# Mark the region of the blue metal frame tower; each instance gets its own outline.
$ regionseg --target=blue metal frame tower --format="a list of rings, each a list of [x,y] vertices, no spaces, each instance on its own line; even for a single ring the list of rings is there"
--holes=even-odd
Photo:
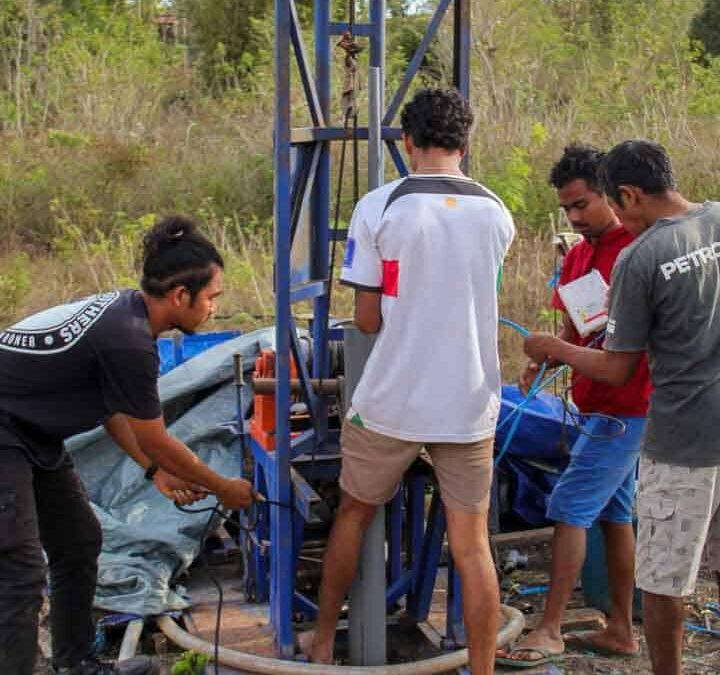
[[[311,65],[294,0],[275,0],[274,228],[276,340],[275,451],[267,451],[250,438],[255,465],[255,487],[269,496],[272,505],[257,507],[264,511],[266,527],[258,532],[258,538],[269,537],[269,546],[257,545],[254,557],[257,600],[269,598],[271,622],[275,631],[278,654],[286,659],[294,656],[293,615],[296,610],[311,613],[317,608],[294,588],[297,559],[302,542],[311,489],[296,473],[290,464],[311,452],[337,463],[338,431],[328,429],[328,409],[322,396],[315,393],[309,379],[330,377],[328,315],[330,307],[329,258],[333,231],[330,225],[331,143],[347,138],[348,129],[331,123],[331,42],[351,29],[354,37],[369,41],[369,66],[384,67],[386,0],[367,0],[369,22],[331,21],[331,0],[314,0],[314,74]],[[407,593],[409,610],[419,618],[427,615],[434,576],[428,581],[426,562],[438,563],[444,528],[442,509],[436,497],[424,539],[422,518],[412,523],[411,545],[417,550],[410,570],[404,572],[400,559],[402,508],[397,498],[391,506],[391,546],[389,604]],[[454,46],[453,83],[466,97],[469,93],[471,0],[440,0],[399,87],[384,110],[381,135],[399,173],[408,173],[397,145],[401,129],[392,126],[404,98],[441,23],[452,5]],[[312,300],[314,310],[312,372],[306,367],[291,307],[302,300]],[[290,421],[291,389],[291,357],[296,364],[302,391],[312,422],[312,428],[291,438]],[[291,52],[294,57],[312,127],[291,128]],[[424,481],[407,494],[422,515]],[[356,136],[362,140],[368,139],[368,127],[359,127]],[[269,588],[265,585],[269,557]],[[292,503],[295,509],[282,507]]]

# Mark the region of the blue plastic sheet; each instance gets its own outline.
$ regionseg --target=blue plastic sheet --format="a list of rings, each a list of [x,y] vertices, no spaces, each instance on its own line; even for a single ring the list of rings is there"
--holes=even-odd
[[[198,553],[202,534],[209,514],[190,515],[179,511],[144,478],[143,471],[100,428],[69,440],[68,445],[102,527],[103,539],[95,606],[110,611],[149,615],[186,608],[189,604],[179,588],[173,588],[173,581],[188,568]],[[274,329],[269,328],[244,335],[217,345],[181,365],[159,379],[159,389],[165,417],[170,433],[184,442],[217,472],[226,475],[240,476],[240,453],[238,440],[225,424],[235,418],[237,407],[233,371],[233,353],[243,354],[247,375],[253,369],[255,357],[261,349],[274,346]],[[213,505],[216,499],[211,497],[193,506],[197,508]],[[252,398],[249,391],[243,398],[247,414]]]
[[[565,412],[562,401],[557,397],[541,391],[525,408],[508,450],[498,467],[511,475],[514,488],[512,492],[512,510],[530,525],[541,525],[546,523],[545,514],[549,497],[561,471],[567,466],[569,449],[577,438],[579,432]],[[525,397],[515,385],[504,385],[502,389],[502,402],[498,425],[524,401]],[[496,453],[502,447],[511,424],[505,424],[497,433],[495,441]]]

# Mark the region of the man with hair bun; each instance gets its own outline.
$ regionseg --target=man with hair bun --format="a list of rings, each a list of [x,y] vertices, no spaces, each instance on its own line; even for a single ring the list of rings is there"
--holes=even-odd
[[[487,520],[492,470],[493,440],[500,403],[501,384],[497,346],[497,286],[501,265],[515,232],[512,218],[499,198],[463,174],[460,167],[467,148],[473,120],[470,104],[455,90],[428,89],[418,92],[401,114],[404,143],[412,174],[377,189],[362,197],[352,215],[341,281],[355,288],[355,323],[362,332],[378,334],[343,425],[341,485],[343,495],[324,558],[316,632],[301,636],[301,646],[315,662],[332,662],[336,625],[342,604],[355,575],[363,535],[377,508],[392,498],[403,475],[424,446],[432,458],[446,512],[449,545],[462,581],[464,616],[473,675],[492,674],[499,615],[499,592],[489,545]]]
[[[52,671],[59,675],[154,675],[160,672],[155,661],[143,656],[115,664],[98,661],[92,654],[95,633],[92,614],[102,533],[63,440],[102,424],[115,442],[145,470],[145,476],[168,498],[185,505],[213,492],[227,509],[246,508],[254,498],[249,481],[219,476],[165,429],[157,388],[159,362],[155,337],[173,328],[191,334],[212,315],[223,284],[223,258],[188,218],[173,216],[161,220],[145,235],[142,290],[111,291],[58,306],[31,316],[0,332],[0,674],[5,675],[32,675],[37,647],[38,616],[46,574],[49,570]]]

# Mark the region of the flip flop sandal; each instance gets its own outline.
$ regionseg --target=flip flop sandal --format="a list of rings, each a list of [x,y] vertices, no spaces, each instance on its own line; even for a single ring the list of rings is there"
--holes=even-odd
[[[576,650],[581,651],[591,652],[598,655],[610,658],[637,658],[642,654],[640,649],[634,652],[622,652],[597,644],[591,640],[590,635],[597,635],[596,631],[580,631],[569,633],[563,636],[566,646],[572,647]]]
[[[496,657],[495,660],[496,665],[513,668],[522,669],[532,668],[541,665],[558,661],[563,658],[563,653],[556,653],[541,647],[528,647],[524,648],[516,647],[509,651],[507,657]],[[513,654],[524,653],[535,653],[541,656],[536,659],[515,659],[511,658]]]

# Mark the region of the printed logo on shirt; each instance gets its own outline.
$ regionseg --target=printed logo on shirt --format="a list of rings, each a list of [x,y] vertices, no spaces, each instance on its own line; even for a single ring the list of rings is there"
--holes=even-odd
[[[354,238],[348,236],[346,243],[346,248],[343,263],[343,268],[351,268],[353,264],[356,243]]]
[[[446,197],[445,200],[445,204],[450,208],[455,208],[457,205],[457,199],[454,197]]]
[[[616,321],[613,319],[609,319],[606,325],[606,329],[605,329],[607,334],[611,335],[615,333],[616,325]]]
[[[109,293],[92,296],[78,301],[48,309],[27,318],[0,333],[0,349],[17,352],[41,355],[58,353],[68,350],[82,338],[88,330],[117,299],[121,295],[117,290]]]
[[[399,275],[399,260],[383,260],[382,263],[383,270],[382,285],[382,294],[393,297],[398,297]]]
[[[720,242],[714,242],[709,246],[701,247],[686,254],[660,264],[660,270],[667,282],[677,273],[682,274],[688,273],[692,267],[697,268],[704,264],[715,262],[716,259],[720,259]]]

